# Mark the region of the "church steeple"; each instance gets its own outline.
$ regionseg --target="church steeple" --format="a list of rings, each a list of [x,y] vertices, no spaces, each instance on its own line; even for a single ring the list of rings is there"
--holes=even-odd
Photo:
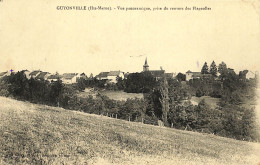
[[[147,58],[146,56],[145,63],[143,66],[143,71],[149,71],[149,66],[147,62]]]

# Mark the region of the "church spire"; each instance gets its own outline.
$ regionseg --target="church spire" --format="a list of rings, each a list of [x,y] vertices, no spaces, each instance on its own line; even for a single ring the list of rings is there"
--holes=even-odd
[[[149,66],[147,62],[147,58],[146,56],[145,63],[143,66],[143,71],[149,71]]]

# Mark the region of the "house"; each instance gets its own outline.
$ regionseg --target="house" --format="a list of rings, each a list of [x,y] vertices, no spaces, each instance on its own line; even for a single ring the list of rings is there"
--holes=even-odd
[[[88,76],[84,73],[81,73],[79,77],[80,78],[86,79],[87,77]]]
[[[40,72],[35,78],[35,79],[40,80],[47,80],[47,79],[51,74],[48,72]]]
[[[199,78],[200,78],[201,74],[201,72],[191,72],[189,69],[186,73],[186,81],[188,81],[192,79]]]
[[[101,72],[95,77],[99,80],[108,80],[108,73],[110,72]]]
[[[191,72],[189,69],[186,73],[186,81],[188,81],[194,79],[209,78],[213,77],[212,76],[211,74],[201,74],[201,72]]]
[[[248,71],[245,76],[246,76],[246,79],[253,79],[257,77],[256,75],[259,73],[256,72]]]
[[[31,72],[26,69],[27,70],[23,70],[20,72],[23,72],[27,78],[28,79],[32,78],[30,76],[30,74]]]
[[[62,75],[62,79],[63,83],[68,84],[72,84],[77,82],[77,79],[81,76],[77,73],[65,73]]]
[[[47,77],[47,81],[51,82],[55,82],[59,80],[57,79],[61,79],[61,76],[58,74],[54,74],[56,75],[51,75]]]
[[[36,70],[34,71],[33,71],[30,73],[29,74],[30,77],[34,78],[39,74],[42,72],[40,70]]]
[[[117,78],[120,77],[123,79],[124,77],[124,73],[120,71],[111,71],[107,74],[107,78],[109,81],[109,83],[117,83]]]
[[[122,77],[120,78],[124,79],[124,72],[123,72],[119,70],[119,71],[102,72],[101,72],[95,77],[99,80],[108,80],[108,83],[116,83],[117,81],[117,77]]]
[[[165,74],[165,70],[150,70],[146,72],[150,72],[156,79],[157,80],[164,78]]]
[[[173,73],[165,73],[165,69],[164,71],[161,66],[160,70],[149,70],[149,66],[147,61],[147,57],[145,60],[145,62],[143,66],[143,72],[150,72],[156,79],[157,80],[161,79],[165,77],[166,78],[173,78]]]

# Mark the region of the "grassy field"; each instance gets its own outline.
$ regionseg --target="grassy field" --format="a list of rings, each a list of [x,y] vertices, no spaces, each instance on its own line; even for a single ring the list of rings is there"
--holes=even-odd
[[[215,98],[208,96],[197,97],[193,96],[191,99],[192,104],[194,105],[198,105],[198,104],[201,100],[205,99],[205,101],[211,108],[215,108],[217,107],[217,103],[218,103],[220,99],[219,98]]]
[[[101,116],[66,110],[42,105],[38,105],[14,100],[7,98],[0,97],[0,164],[52,164],[56,165],[63,164],[145,164],[149,165],[156,164],[170,164],[181,165],[186,164],[190,165],[195,164],[224,164],[243,165],[241,164],[258,165],[260,162],[260,144],[241,141],[211,135],[185,131],[125,121]]]
[[[132,99],[136,98],[141,99],[143,98],[143,94],[141,93],[128,93],[121,91],[111,91],[107,90],[101,91],[91,91],[87,89],[83,92],[79,93],[79,96],[82,97],[89,97],[87,96],[92,95],[94,98],[95,96],[98,92],[109,97],[111,99],[115,100],[126,101],[128,99]]]

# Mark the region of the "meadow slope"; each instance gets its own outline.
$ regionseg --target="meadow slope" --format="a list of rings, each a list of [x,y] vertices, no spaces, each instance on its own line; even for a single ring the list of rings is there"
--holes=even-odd
[[[101,116],[66,110],[59,108],[33,104],[26,102],[19,101],[8,98],[0,97],[0,164],[103,164],[145,164],[149,165],[156,164],[174,164],[178,165],[189,164],[231,164],[238,165],[243,164],[258,165],[260,162],[260,145],[257,143],[252,143],[205,134],[155,126],[125,121]]]

